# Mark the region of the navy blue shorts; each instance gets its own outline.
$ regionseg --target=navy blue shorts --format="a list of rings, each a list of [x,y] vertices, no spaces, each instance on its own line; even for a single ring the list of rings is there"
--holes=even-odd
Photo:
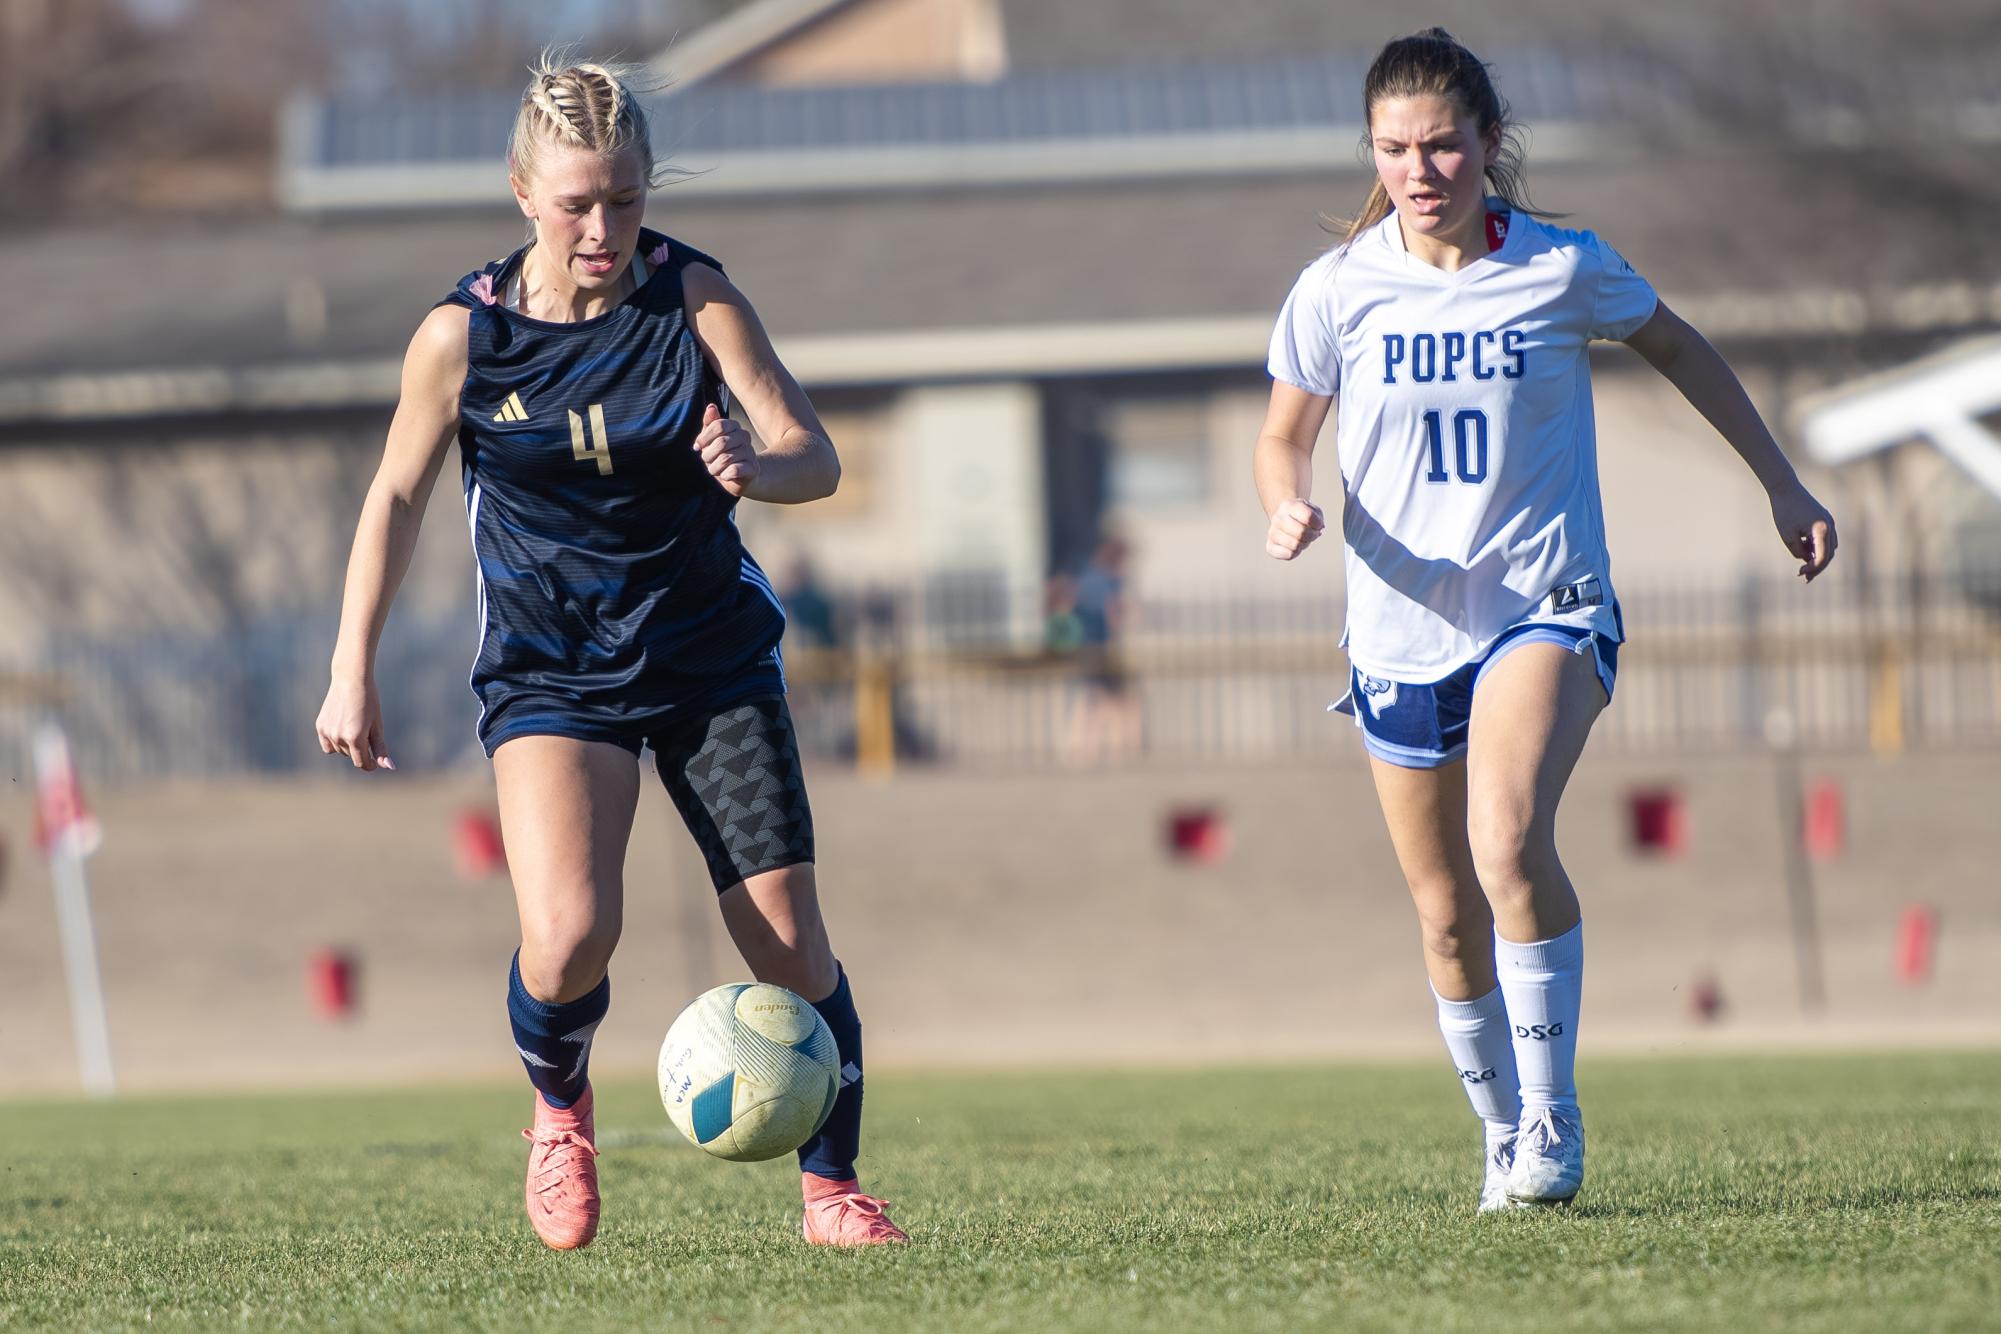
[[[544,735],[620,745],[637,757],[652,738],[678,728],[690,719],[703,718],[728,705],[761,696],[784,695],[786,686],[780,655],[774,648],[745,670],[689,691],[670,705],[636,710],[608,707],[539,692],[530,686],[495,681],[487,685],[481,697],[485,702],[478,728],[479,741],[489,758],[504,742],[523,736]]]
[[[716,704],[676,709],[673,722],[642,738],[596,720],[555,713],[525,712],[501,740],[531,735],[548,735],[618,744],[638,756],[647,745],[654,751],[656,771],[702,855],[718,894],[757,874],[815,860],[814,830],[794,726],[782,690],[766,689],[747,698],[737,695]]]
[[[1619,642],[1604,635],[1564,625],[1526,622],[1505,631],[1482,655],[1434,683],[1413,684],[1373,677],[1351,668],[1351,692],[1333,709],[1354,716],[1368,754],[1395,766],[1422,769],[1437,768],[1462,757],[1467,750],[1472,699],[1487,670],[1516,648],[1529,643],[1557,643],[1579,654],[1591,652],[1609,705],[1616,676]]]

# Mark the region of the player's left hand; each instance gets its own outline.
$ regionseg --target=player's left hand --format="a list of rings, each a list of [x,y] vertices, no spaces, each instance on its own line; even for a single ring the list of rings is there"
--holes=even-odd
[[[1803,561],[1798,573],[1809,582],[1829,565],[1839,544],[1832,515],[1795,479],[1791,484],[1774,492],[1771,497],[1772,516],[1777,530],[1788,550]]]
[[[723,415],[718,406],[712,403],[705,410],[702,428],[693,445],[710,474],[732,496],[743,497],[759,474],[760,462],[750,435],[741,424]]]

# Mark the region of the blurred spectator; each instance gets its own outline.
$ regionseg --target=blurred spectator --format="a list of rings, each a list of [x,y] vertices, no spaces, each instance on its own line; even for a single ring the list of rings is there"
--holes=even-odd
[[[791,563],[778,592],[787,614],[788,631],[795,646],[829,649],[839,648],[841,638],[834,605],[818,582],[816,572],[810,558],[800,554]]]
[[[1082,645],[1084,635],[1083,622],[1077,611],[1077,579],[1069,574],[1058,572],[1050,576],[1045,585],[1045,648],[1053,655],[1067,655],[1077,652]]]
[[[1088,565],[1076,581],[1075,604],[1082,635],[1082,644],[1088,649],[1109,649],[1124,633],[1129,612],[1125,588],[1130,553],[1126,543],[1115,534],[1102,537]]]
[[[1141,712],[1124,657],[1124,640],[1133,627],[1134,611],[1128,588],[1130,546],[1117,534],[1103,534],[1089,564],[1075,580],[1072,608],[1084,689],[1072,721],[1070,751],[1073,762],[1086,763],[1133,758],[1141,749]]]

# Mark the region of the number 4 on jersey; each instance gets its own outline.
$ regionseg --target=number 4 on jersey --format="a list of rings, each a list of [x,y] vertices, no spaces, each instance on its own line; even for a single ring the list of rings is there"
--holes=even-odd
[[[1489,433],[1487,417],[1483,410],[1469,408],[1458,411],[1453,418],[1456,472],[1459,482],[1478,485],[1487,478]],[[1428,482],[1445,483],[1452,480],[1446,469],[1441,411],[1433,409],[1423,414],[1429,464],[1425,477]]]
[[[579,461],[586,462],[595,461],[599,475],[609,475],[613,472],[607,432],[601,404],[593,404],[588,408],[589,423],[573,409],[567,411],[573,445],[573,455]]]

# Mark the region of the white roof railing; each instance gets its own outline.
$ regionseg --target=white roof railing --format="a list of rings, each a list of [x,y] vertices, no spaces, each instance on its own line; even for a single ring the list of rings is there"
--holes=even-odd
[[[1992,495],[2001,500],[2001,438],[1982,420],[2001,411],[2001,336],[1969,339],[1941,352],[1803,400],[1793,413],[1793,422],[1813,460],[1834,468],[1921,438],[1969,474]]]

